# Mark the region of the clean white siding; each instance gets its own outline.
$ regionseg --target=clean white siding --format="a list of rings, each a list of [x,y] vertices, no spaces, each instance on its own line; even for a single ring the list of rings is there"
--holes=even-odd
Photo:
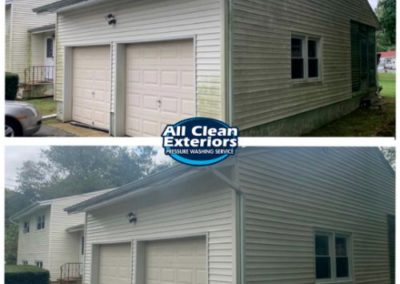
[[[234,124],[244,129],[271,122],[352,98],[350,20],[355,20],[375,27],[377,23],[366,0],[338,0],[332,1],[310,0],[233,0],[233,76]],[[322,82],[302,83],[295,84],[291,78],[291,33],[312,35],[321,37],[322,53]]]
[[[82,225],[85,223],[85,214],[83,213],[69,215],[68,213],[64,211],[65,208],[84,201],[107,191],[101,191],[57,199],[52,202],[52,206],[50,220],[49,249],[49,264],[48,268],[50,272],[52,280],[56,280],[59,276],[60,270],[60,266],[66,263],[72,262],[75,263],[80,262],[79,249],[81,244],[80,241],[80,234],[76,233],[69,233],[65,230],[73,226]]]
[[[10,53],[9,45],[11,29],[11,11],[12,7],[11,5],[7,5],[5,9],[5,21],[6,25],[5,30],[6,35],[5,36],[5,62],[6,60],[5,70],[9,70],[9,66],[10,62],[9,57],[9,51]]]
[[[184,0],[144,1],[118,0],[98,3],[94,6],[83,6],[78,9],[58,13],[57,42],[57,59],[56,100],[63,101],[64,67],[64,50],[66,46],[93,44],[113,44],[111,63],[115,65],[115,42],[123,43],[147,41],[153,41],[178,38],[190,38],[195,37],[196,72],[197,94],[197,105],[198,115],[219,118],[223,118],[222,108],[223,109],[221,89],[222,82],[221,75],[222,58],[221,53],[223,39],[221,35],[223,27],[223,21],[222,0]],[[117,24],[113,27],[107,24],[104,17],[110,13],[116,16]],[[112,82],[112,92],[115,93],[115,82]],[[117,70],[114,65],[112,71]],[[112,98],[112,107],[115,100]]]
[[[92,263],[96,263],[92,256],[92,248],[94,244],[126,242],[133,242],[133,279],[135,279],[135,262],[137,241],[157,238],[168,239],[208,233],[208,276],[210,284],[236,283],[234,276],[235,263],[234,258],[235,245],[234,240],[234,194],[232,190],[227,188],[214,178],[205,179],[190,179],[190,186],[172,185],[168,188],[161,189],[156,192],[152,192],[147,195],[135,198],[127,198],[115,205],[103,208],[100,210],[87,213],[85,263],[84,284],[91,284]],[[127,216],[131,211],[137,215],[137,224],[129,224]]]
[[[35,261],[43,261],[43,267],[48,269],[49,265],[49,258],[48,260],[49,252],[49,233],[50,213],[50,209],[49,207],[45,209],[39,210],[32,215],[22,220],[19,224],[18,250],[17,263],[21,265],[23,261],[28,261],[28,265],[35,265]],[[45,215],[45,228],[42,230],[37,230],[37,217],[41,216]],[[30,221],[30,233],[24,233],[23,230],[24,222]]]
[[[378,149],[332,149],[277,149],[243,158],[240,164],[240,181],[245,192],[245,283],[252,284],[281,284],[303,284],[315,283],[314,264],[314,233],[316,229],[352,233],[354,279],[353,284],[370,284],[374,283],[389,284],[389,267],[387,214],[395,214],[394,174]]]
[[[30,45],[30,35],[27,31],[32,28],[39,27],[55,23],[55,14],[48,14],[38,15],[32,11],[33,8],[53,2],[55,0],[43,0],[39,1],[35,0],[13,0],[12,4],[11,29],[11,33],[9,47],[8,59],[10,63],[7,70],[13,72],[18,73],[20,77],[20,82],[23,82],[24,78],[24,70],[31,64]]]

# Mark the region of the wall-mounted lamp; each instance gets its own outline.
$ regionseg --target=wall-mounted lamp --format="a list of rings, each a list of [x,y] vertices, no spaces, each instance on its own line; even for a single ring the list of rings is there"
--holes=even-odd
[[[129,221],[129,223],[134,224],[136,224],[137,220],[137,216],[136,215],[134,212],[130,212],[127,216]]]
[[[114,15],[112,14],[108,14],[105,18],[108,24],[111,25],[116,25],[117,21]]]

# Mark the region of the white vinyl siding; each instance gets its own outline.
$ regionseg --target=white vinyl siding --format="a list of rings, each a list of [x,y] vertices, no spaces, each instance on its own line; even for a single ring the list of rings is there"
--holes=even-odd
[[[9,48],[6,55],[8,64],[6,71],[17,73],[20,77],[20,82],[24,82],[24,70],[32,64],[32,60],[34,60],[30,54],[31,50],[30,46],[31,42],[30,34],[28,32],[29,29],[35,28],[47,25],[54,24],[56,20],[56,16],[53,14],[44,14],[38,15],[32,11],[33,8],[50,3],[54,2],[54,0],[43,0],[39,1],[35,0],[13,0],[10,19],[10,36],[8,37],[9,43],[7,44]],[[44,52],[44,44],[43,46],[43,54]]]
[[[233,124],[245,129],[272,122],[352,98],[350,19],[374,26],[378,25],[367,0],[354,0],[350,1],[342,0],[329,1],[307,0],[270,0],[266,1],[252,0],[233,0],[233,73],[233,82],[234,120]],[[297,83],[291,79],[291,41],[292,35],[311,35],[320,39],[321,55],[321,82]]]
[[[333,232],[345,235],[351,235],[352,249],[352,284],[390,283],[387,214],[394,214],[395,209],[394,198],[394,176],[379,150],[342,148],[320,149],[312,149],[271,151],[243,158],[240,164],[240,181],[245,194],[245,268],[245,284],[280,284],[315,283],[315,251],[314,242],[315,232]]]
[[[57,53],[56,64],[57,68],[56,89],[56,99],[61,102],[67,94],[63,94],[64,78],[64,51],[66,47],[77,45],[110,44],[112,51],[111,59],[112,65],[112,79],[111,109],[114,110],[116,84],[115,80],[116,44],[162,41],[162,40],[187,39],[195,38],[195,56],[197,95],[197,115],[204,116],[222,118],[222,111],[223,107],[221,90],[222,82],[222,57],[221,52],[223,48],[223,5],[221,0],[188,0],[142,1],[118,0],[116,1],[98,2],[95,6],[83,6],[78,9],[66,10],[58,14],[57,41]],[[114,26],[109,26],[104,17],[110,13],[114,14],[118,23]]]
[[[236,283],[234,270],[235,266],[234,253],[235,249],[234,236],[234,195],[231,189],[227,188],[214,178],[201,181],[197,179],[191,181],[191,185],[186,187],[179,186],[167,187],[141,197],[127,198],[118,204],[87,213],[85,269],[83,283],[88,284],[93,283],[92,274],[92,264],[95,256],[92,252],[92,247],[103,244],[132,242],[133,279],[140,273],[134,270],[139,265],[136,261],[138,244],[145,241],[160,240],[166,240],[199,236],[207,238],[208,284],[229,284]],[[136,224],[129,223],[128,216],[129,212],[134,212],[138,218]],[[141,282],[131,282],[137,284]]]
[[[26,217],[26,219],[20,221],[18,243],[17,264],[23,264],[23,261],[27,261],[31,265],[35,265],[35,260],[42,260],[44,267],[47,267],[49,263],[48,255],[49,247],[48,249],[49,239],[49,229],[47,225],[43,230],[37,230],[36,224],[38,216],[45,216],[46,221],[50,220],[50,208],[40,210],[31,216]],[[24,223],[28,221],[30,225],[30,229],[28,233],[23,233]]]

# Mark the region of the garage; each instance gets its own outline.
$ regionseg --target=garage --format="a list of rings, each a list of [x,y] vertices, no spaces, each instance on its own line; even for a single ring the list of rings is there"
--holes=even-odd
[[[207,283],[207,275],[206,242],[205,238],[187,238],[183,239],[169,240],[146,242],[145,246],[145,284],[173,284],[184,283],[203,284]]]
[[[112,283],[121,284],[131,284],[131,268],[132,264],[131,257],[131,246],[129,242],[124,244],[101,245],[99,248],[99,284],[108,284]]]
[[[126,106],[125,131],[127,136],[159,136],[166,125],[179,121],[186,118],[196,116],[195,76],[194,67],[194,58],[193,39],[188,40],[182,40],[135,44],[126,45]]]
[[[93,47],[79,47],[73,48],[72,55],[72,120],[99,129],[109,130],[111,85],[110,64],[110,50],[109,46],[95,46]]]

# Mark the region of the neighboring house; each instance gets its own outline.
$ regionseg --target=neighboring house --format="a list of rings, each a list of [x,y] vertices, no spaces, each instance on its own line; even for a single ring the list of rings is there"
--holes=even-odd
[[[56,18],[54,14],[38,15],[31,10],[35,7],[52,2],[51,0],[6,0],[5,8],[6,34],[5,46],[6,50],[6,61],[5,68],[7,72],[18,73],[21,85],[20,93],[25,96],[44,96],[53,94],[54,64],[55,38],[55,24]]]
[[[380,57],[380,64],[379,62],[378,70],[384,72],[395,72],[396,70],[396,52],[395,50],[391,50],[393,51],[381,52],[379,53]]]
[[[165,0],[161,1],[101,0],[63,0],[33,9],[38,13],[57,12],[57,75],[55,96],[59,106],[59,118],[65,121],[74,121],[109,131],[112,136],[158,136],[166,124],[174,123],[184,118],[198,116],[217,118],[239,127],[244,135],[296,135],[307,132],[356,109],[361,100],[376,94],[376,63],[375,32],[378,22],[374,13],[366,0],[337,1],[281,0]]]
[[[85,219],[84,214],[68,215],[64,210],[64,208],[106,192],[105,190],[91,193],[49,200],[38,202],[12,216],[11,220],[19,225],[18,245],[17,264],[35,265],[50,271],[51,280],[54,281],[60,278],[62,271],[66,277],[68,270],[71,276],[78,277],[81,275],[80,265],[83,261],[83,234]]]
[[[217,284],[225,283],[234,284],[267,283],[271,284],[328,283],[344,283],[361,284],[369,283],[390,284],[394,270],[394,253],[395,176],[394,171],[377,148],[252,148],[240,150],[236,157],[229,159],[218,165],[204,169],[178,166],[67,208],[68,213],[81,214],[86,211],[84,284],[176,283]]]

